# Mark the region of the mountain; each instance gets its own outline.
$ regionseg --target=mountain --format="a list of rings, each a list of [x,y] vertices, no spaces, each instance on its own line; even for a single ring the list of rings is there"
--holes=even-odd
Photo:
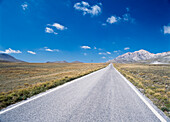
[[[69,63],[66,61],[56,61],[52,62],[49,61],[45,63]]]
[[[0,62],[25,62],[20,60],[19,60],[10,55],[2,53],[0,53]]]
[[[168,55],[161,56],[156,58],[153,58],[146,61],[152,64],[170,64],[170,54],[166,54]]]
[[[82,63],[84,62],[76,61],[74,61],[72,62],[70,63]]]
[[[156,61],[162,63],[170,63],[170,51],[168,52],[159,53],[155,54],[149,52],[145,50],[141,49],[141,50],[133,52],[129,52],[119,56],[112,60],[110,60],[106,63],[112,63],[110,62],[117,63],[152,63]]]

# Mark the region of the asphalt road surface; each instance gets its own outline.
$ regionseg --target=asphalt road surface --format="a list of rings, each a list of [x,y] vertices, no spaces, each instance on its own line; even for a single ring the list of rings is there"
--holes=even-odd
[[[3,122],[151,122],[170,121],[168,117],[167,117],[145,97],[128,81],[127,81],[111,64],[105,68],[90,74],[78,79],[72,81],[56,88],[52,89],[26,100],[8,107],[0,112],[0,121]]]

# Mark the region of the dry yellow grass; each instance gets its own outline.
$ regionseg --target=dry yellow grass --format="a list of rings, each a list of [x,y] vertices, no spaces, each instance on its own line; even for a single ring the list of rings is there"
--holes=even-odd
[[[169,114],[170,108],[170,65],[157,65],[139,64],[114,64],[115,67],[130,81],[142,92],[153,101],[153,103],[159,107],[161,109],[169,116],[170,116],[170,112]]]
[[[22,88],[28,85],[30,85],[41,82],[44,82],[52,80],[59,79],[63,78],[67,76],[68,77],[75,76],[84,73],[91,71],[89,70],[94,70],[98,68],[100,68],[104,66],[104,64],[86,63],[81,64],[61,63],[60,64],[54,63],[0,63],[0,92],[6,92],[15,89]],[[23,85],[26,83],[27,85]]]
[[[52,88],[65,83],[74,79],[82,76],[97,70],[105,67],[106,65],[107,64],[99,63],[57,63],[7,63],[0,63],[0,108],[2,108],[19,101],[27,98],[51,88]]]

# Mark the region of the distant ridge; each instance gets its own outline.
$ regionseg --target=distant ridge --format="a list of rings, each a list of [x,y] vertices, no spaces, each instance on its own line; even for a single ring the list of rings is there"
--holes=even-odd
[[[84,62],[76,61],[74,61],[72,62],[70,63],[82,63]]]
[[[107,61],[107,63],[152,63],[156,62],[159,63],[160,61],[160,64],[166,63],[170,63],[170,51],[161,53],[154,54],[142,49],[141,50],[133,52],[129,52],[119,56],[114,59]]]
[[[10,55],[2,53],[0,53],[0,62],[25,62],[20,60],[19,60]]]
[[[46,63],[70,63],[66,61],[65,60],[63,61],[56,61],[52,62],[48,61]],[[74,62],[70,62],[71,63],[82,63],[84,62],[76,61],[72,61]]]
[[[52,62],[49,61],[45,63],[69,63],[66,61],[56,61]]]

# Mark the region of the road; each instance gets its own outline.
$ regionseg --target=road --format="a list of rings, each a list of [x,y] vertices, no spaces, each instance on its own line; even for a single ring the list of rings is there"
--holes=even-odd
[[[17,104],[11,106],[1,111],[0,112],[0,118],[1,122],[152,122],[169,121],[169,119],[156,107],[146,98],[128,81],[114,68],[112,64],[111,64],[105,68],[80,78],[48,91],[40,94],[29,99],[21,102]]]

